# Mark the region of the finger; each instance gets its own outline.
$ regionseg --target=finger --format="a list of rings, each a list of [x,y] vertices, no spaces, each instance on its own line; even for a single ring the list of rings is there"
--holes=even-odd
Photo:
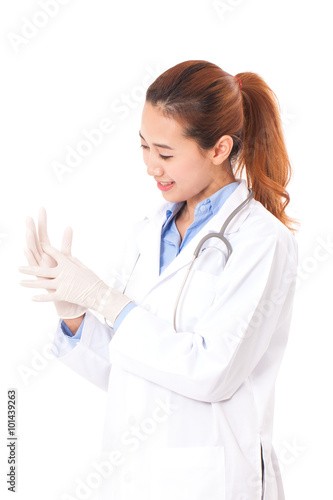
[[[48,279],[38,279],[34,280],[24,280],[20,281],[20,285],[30,288],[43,288],[47,290],[53,290],[57,289],[55,287],[54,280]]]
[[[33,253],[30,249],[31,248],[25,248],[24,251],[24,253],[27,259],[29,265],[32,266],[37,266],[38,264]]]
[[[27,239],[27,243],[29,248],[31,248],[35,255],[36,259],[38,258],[37,252],[41,258],[42,252],[42,251],[37,234],[36,227],[34,221],[31,217],[27,217],[26,220],[27,234],[29,234],[30,236],[30,240]],[[30,235],[29,231],[31,231],[32,235],[33,236]],[[32,243],[33,240],[33,245]]]
[[[41,253],[41,249],[40,252],[37,246],[37,240],[34,235],[32,230],[29,228],[27,228],[26,235],[26,242],[28,249],[31,251],[38,265],[42,258]]]
[[[72,245],[73,231],[71,227],[67,227],[64,232],[62,242],[61,251],[64,255],[69,256],[71,256],[71,249]]]
[[[39,208],[38,217],[38,235],[40,244],[46,243],[47,245],[51,245],[50,242],[47,231],[47,218],[46,211],[44,207]]]
[[[53,247],[49,245],[42,243],[41,245],[43,251],[52,257],[59,263],[64,257],[62,253]]]
[[[22,266],[18,268],[19,272],[30,275],[34,275],[39,277],[48,278],[56,278],[58,274],[58,272],[57,268],[43,268],[39,266]]]
[[[56,294],[54,293],[47,293],[49,294],[45,294],[31,297],[33,298],[31,299],[36,302],[47,302],[56,301],[57,299]]]

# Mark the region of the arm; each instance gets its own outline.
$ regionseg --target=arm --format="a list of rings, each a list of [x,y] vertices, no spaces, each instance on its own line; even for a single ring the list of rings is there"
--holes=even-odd
[[[88,310],[85,315],[84,320],[81,322],[80,329],[77,334],[81,337],[76,339],[76,336],[70,336],[64,332],[61,319],[60,319],[56,330],[54,339],[55,355],[62,362],[70,368],[103,390],[107,391],[108,385],[108,381],[111,365],[109,360],[108,347],[113,335],[113,329],[108,326],[99,320],[92,312]]]
[[[108,351],[108,346],[113,334],[113,330],[89,311],[84,315],[86,308],[65,300],[55,300],[58,315],[63,319],[59,321],[54,340],[56,354],[63,362],[83,376],[105,390],[107,389],[110,366]],[[38,228],[38,237],[33,219],[27,218],[27,243],[26,256],[31,267],[53,269],[58,263],[43,251],[43,242],[49,243],[45,209],[41,209],[39,213]],[[124,287],[126,279],[123,268],[125,252],[120,252],[118,264],[115,269],[113,280],[113,287],[120,292]],[[62,254],[71,257],[72,230],[68,227],[64,234],[62,245]],[[120,306],[115,317],[115,325],[119,324],[125,316],[135,305],[130,301],[129,307],[125,307],[126,311],[122,311]],[[134,224],[134,235],[135,227],[139,228],[145,221],[140,221]],[[136,249],[131,245],[130,253]],[[32,286],[37,286],[35,281]]]
[[[69,328],[73,335],[75,335],[81,324],[84,317],[84,313],[83,315],[77,318],[71,319],[65,319],[63,320],[64,322],[68,327]]]
[[[62,362],[88,380],[104,390],[107,390],[109,373],[111,367],[108,355],[108,346],[113,334],[112,329],[103,324],[88,311],[88,317],[87,328],[85,324],[86,315],[72,320],[62,320],[57,330],[55,340],[55,344],[58,356]],[[126,316],[136,305],[132,302],[123,309],[119,315],[113,327],[114,332]],[[84,326],[83,342],[83,346],[78,347],[81,339]]]
[[[102,389],[107,391],[108,383],[108,379],[111,366],[109,359],[109,344],[115,332],[123,320],[136,305],[131,301],[119,314],[112,328],[106,325],[104,321],[100,321],[89,309],[84,316],[70,320],[63,320],[66,326],[70,328],[74,336],[66,335],[62,326],[62,321],[60,320],[56,332],[54,342],[59,359],[69,367]],[[132,241],[130,245],[126,245],[123,251],[119,252],[119,257],[114,263],[112,270],[113,278],[110,280],[113,287],[120,291],[124,289],[126,283],[137,257],[137,250],[136,245]],[[134,228],[132,236],[135,235],[136,230],[142,222],[139,222]]]
[[[215,402],[230,398],[251,373],[266,352],[274,336],[276,355],[283,351],[290,322],[297,260],[295,241],[290,237],[282,239],[279,234],[259,237],[249,237],[245,246],[242,242],[236,247],[221,277],[220,286],[215,300],[210,308],[198,322],[194,331],[183,331],[175,333],[170,321],[163,319],[140,306],[136,307],[123,321],[113,339],[110,349],[110,358],[111,362],[136,375],[188,397],[202,401]]]

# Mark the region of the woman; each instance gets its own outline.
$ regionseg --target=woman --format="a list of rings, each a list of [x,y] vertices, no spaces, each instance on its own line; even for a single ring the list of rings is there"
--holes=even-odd
[[[137,224],[125,251],[112,287],[106,284],[70,254],[71,231],[66,229],[61,252],[51,247],[47,236],[45,211],[41,210],[38,236],[32,219],[28,220],[27,255],[30,266],[20,271],[38,276],[38,280],[21,282],[26,286],[46,288],[49,293],[33,298],[40,301],[54,301],[60,318],[56,339],[60,358],[71,367],[108,392],[109,401],[105,426],[104,452],[102,498],[114,499],[195,500],[282,500],[284,496],[277,460],[272,445],[272,430],[275,381],[286,343],[290,324],[296,271],[297,251],[290,220],[284,211],[290,199],[285,189],[291,174],[275,94],[257,74],[241,73],[234,77],[213,64],[203,61],[186,61],[166,71],[148,88],[139,132],[148,174],[154,177],[166,203]],[[223,225],[223,238],[211,237],[196,248],[205,235],[219,232]],[[106,322],[99,320],[91,310],[99,312]],[[195,249],[198,256],[189,269]],[[240,178],[245,169],[247,181]]]

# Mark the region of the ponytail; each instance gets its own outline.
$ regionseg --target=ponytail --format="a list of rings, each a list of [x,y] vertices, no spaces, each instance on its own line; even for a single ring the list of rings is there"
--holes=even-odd
[[[258,74],[246,72],[237,74],[236,78],[215,65],[206,61],[185,61],[171,68],[158,77],[149,87],[146,94],[146,101],[161,108],[166,116],[173,118],[183,125],[185,137],[193,139],[203,151],[212,149],[223,134],[231,136],[234,142],[229,160],[234,172],[241,176],[245,169],[249,187],[253,189],[256,199],[269,211],[291,230],[294,221],[286,215],[285,210],[290,200],[286,187],[291,177],[291,167],[285,145],[277,99],[274,93]]]
[[[242,139],[242,144],[237,159],[235,170],[240,177],[245,168],[248,184],[253,190],[258,201],[291,230],[295,222],[285,214],[285,210],[290,200],[286,187],[290,180],[291,172],[291,167],[284,140],[281,120],[277,98],[275,94],[260,76],[254,73],[247,72],[237,74],[237,78],[242,82],[243,111],[244,117]]]

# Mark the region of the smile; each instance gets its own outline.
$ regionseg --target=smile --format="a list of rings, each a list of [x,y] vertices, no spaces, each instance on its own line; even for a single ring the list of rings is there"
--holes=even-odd
[[[157,186],[160,190],[165,191],[166,191],[172,188],[172,187],[175,183],[173,181],[171,182],[157,182]]]

